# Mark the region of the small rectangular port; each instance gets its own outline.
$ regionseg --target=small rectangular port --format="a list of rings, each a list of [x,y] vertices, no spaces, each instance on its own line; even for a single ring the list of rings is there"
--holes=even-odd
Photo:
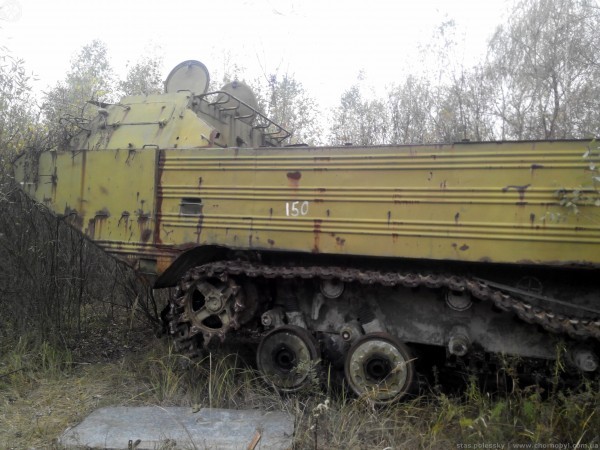
[[[180,204],[180,214],[183,215],[198,216],[202,214],[202,200],[199,198],[183,198]]]

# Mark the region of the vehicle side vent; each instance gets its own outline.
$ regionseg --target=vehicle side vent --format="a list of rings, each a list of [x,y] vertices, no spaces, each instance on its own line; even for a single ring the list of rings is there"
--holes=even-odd
[[[199,198],[182,198],[180,205],[180,215],[186,215],[197,216],[202,214],[202,200]]]

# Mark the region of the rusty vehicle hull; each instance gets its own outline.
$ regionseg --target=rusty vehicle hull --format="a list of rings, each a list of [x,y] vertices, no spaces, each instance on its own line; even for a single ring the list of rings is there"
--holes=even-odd
[[[579,206],[577,214],[562,206],[559,191],[578,188],[591,177],[582,156],[590,141],[548,141],[544,142],[476,143],[430,146],[407,146],[243,149],[162,149],[47,152],[39,159],[39,182],[24,185],[30,194],[59,214],[66,216],[73,225],[113,255],[123,258],[142,270],[161,277],[181,253],[198,246],[219,245],[236,249],[437,260],[599,268],[600,264],[600,214],[593,204]]]

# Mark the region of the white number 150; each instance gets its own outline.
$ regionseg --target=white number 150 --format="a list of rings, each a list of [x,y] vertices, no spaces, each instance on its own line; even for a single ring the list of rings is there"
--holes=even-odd
[[[292,202],[286,202],[286,216],[296,217],[300,216],[304,216],[308,214],[309,206],[309,201],[294,201]]]

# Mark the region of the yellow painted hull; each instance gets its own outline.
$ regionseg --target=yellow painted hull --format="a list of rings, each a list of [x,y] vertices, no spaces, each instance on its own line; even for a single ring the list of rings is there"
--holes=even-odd
[[[589,202],[569,207],[560,204],[559,192],[573,192],[591,184],[592,177],[583,155],[590,141],[540,141],[503,143],[465,143],[450,145],[317,148],[214,149],[210,148],[79,151],[45,153],[40,156],[37,179],[23,185],[30,194],[56,212],[68,217],[71,223],[112,254],[129,261],[140,270],[162,274],[182,251],[199,246],[217,245],[238,249],[269,250],[383,257],[568,266],[600,266],[600,209]],[[17,179],[26,179],[24,161],[16,166]]]

